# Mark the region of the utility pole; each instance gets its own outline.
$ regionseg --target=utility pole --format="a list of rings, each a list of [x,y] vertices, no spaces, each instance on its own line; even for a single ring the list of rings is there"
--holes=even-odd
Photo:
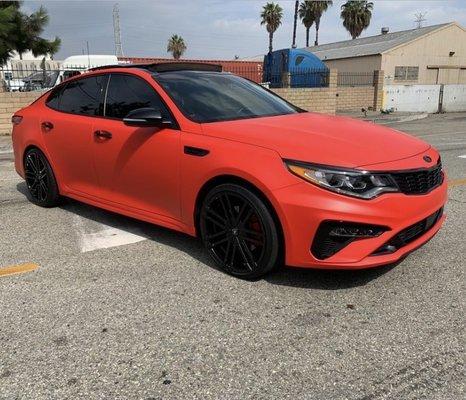
[[[415,13],[415,18],[416,16],[415,22],[417,25],[417,29],[422,28],[422,23],[426,21],[425,17],[427,13],[428,12],[421,13],[423,12],[418,12],[420,13]]]
[[[86,43],[87,56],[88,60],[88,68],[91,68],[90,57],[89,47],[89,43],[87,40]]]
[[[292,48],[296,48],[296,38],[297,22],[298,12],[299,0],[296,0],[295,2],[294,21],[293,35],[292,42]]]
[[[119,8],[118,3],[116,3],[113,8],[113,21],[114,33],[115,55],[118,57],[123,56],[123,53],[121,41],[121,34],[120,25]]]

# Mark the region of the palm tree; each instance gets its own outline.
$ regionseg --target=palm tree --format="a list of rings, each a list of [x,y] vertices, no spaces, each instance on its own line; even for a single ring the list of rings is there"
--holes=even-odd
[[[315,42],[314,45],[317,46],[318,44],[318,37],[320,25],[320,21],[323,14],[329,7],[333,5],[333,1],[325,1],[320,0],[316,1],[310,1],[310,6],[312,11],[314,15],[316,34]]]
[[[18,53],[21,60],[24,52],[33,48],[35,42],[40,39],[39,36],[42,32],[48,23],[49,19],[48,13],[44,7],[40,6],[39,10],[29,15],[18,13],[17,18],[16,44],[15,49]]]
[[[299,16],[302,21],[302,22],[306,29],[306,47],[309,47],[309,35],[310,29],[314,23],[315,21],[314,15],[313,11],[311,7],[312,1],[310,0],[306,0],[301,3],[299,7]]]
[[[187,47],[182,37],[175,34],[169,39],[167,47],[167,52],[171,52],[173,56],[174,59],[178,60],[183,54],[186,51]]]
[[[296,38],[297,22],[298,14],[299,0],[296,0],[295,3],[293,27],[292,47],[292,48],[296,48]]]
[[[261,21],[261,25],[266,25],[267,32],[269,33],[269,53],[273,52],[272,51],[273,35],[278,28],[281,24],[281,20],[283,15],[283,9],[277,4],[272,2],[266,4],[263,8],[261,15],[262,20]]]
[[[17,1],[6,1],[1,3],[2,7],[6,5],[10,8],[13,7],[14,11],[11,22],[14,26],[13,30],[10,36],[10,40],[13,44],[12,49],[18,53],[21,60],[23,59],[23,55],[26,51],[31,50],[35,56],[51,54],[52,55],[59,50],[61,41],[58,37],[51,41],[45,39],[40,36],[44,30],[49,21],[49,16],[46,9],[42,6],[35,12],[29,15],[20,11],[21,2]]]
[[[0,65],[4,64],[8,59],[11,55],[11,53],[14,49],[14,44],[12,38],[14,31],[15,26],[14,21],[14,17],[17,10],[13,5],[8,4],[4,3],[0,3]]]
[[[351,0],[343,4],[341,8],[341,17],[343,20],[343,26],[348,30],[352,37],[354,39],[360,36],[363,30],[367,29],[370,23],[373,7],[373,3],[365,0]]]
[[[57,37],[52,41],[50,41],[40,38],[34,42],[31,49],[34,56],[36,57],[40,55],[49,55],[52,60],[53,60],[55,54],[59,51],[61,44],[61,39]]]

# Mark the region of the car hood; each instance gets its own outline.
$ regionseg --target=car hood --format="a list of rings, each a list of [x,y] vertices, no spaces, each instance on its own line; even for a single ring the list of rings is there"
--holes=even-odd
[[[264,147],[274,150],[279,153],[282,158],[351,168],[404,159],[426,151],[430,148],[428,144],[407,134],[385,127],[371,123],[344,117],[340,117],[314,113],[301,113],[288,115],[209,123],[202,125],[203,132],[207,135]]]

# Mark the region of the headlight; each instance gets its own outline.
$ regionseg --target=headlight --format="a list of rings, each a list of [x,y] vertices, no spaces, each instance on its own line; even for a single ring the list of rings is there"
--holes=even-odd
[[[396,184],[390,175],[386,174],[380,174],[354,170],[344,170],[327,166],[313,165],[289,160],[285,160],[285,163],[291,172],[307,181],[326,189],[339,193],[364,199],[371,199],[385,192],[398,192],[399,190]]]

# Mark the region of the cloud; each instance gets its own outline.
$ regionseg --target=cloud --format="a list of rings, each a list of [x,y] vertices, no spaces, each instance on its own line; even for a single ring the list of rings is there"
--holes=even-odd
[[[233,31],[238,32],[252,32],[256,33],[261,30],[260,21],[256,18],[232,19],[224,18],[216,19],[212,24],[213,27],[223,32],[228,32],[228,33]]]
[[[182,35],[189,47],[184,57],[197,58],[219,58],[232,59],[235,54],[244,57],[266,53],[268,46],[268,36],[264,26],[260,25],[260,10],[267,0],[200,0],[194,1],[152,0],[119,0],[120,15],[123,49],[127,56],[167,56],[166,49],[167,40],[174,33]],[[110,54],[114,52],[112,11],[115,1],[70,1],[49,1],[43,2],[50,13],[50,23],[43,35],[51,38],[58,34],[62,39],[62,48],[56,56],[61,59],[74,54],[81,54],[88,40],[92,53]],[[440,1],[399,1],[395,0],[385,1],[375,0],[373,16],[370,27],[364,32],[363,36],[378,34],[382,26],[389,26],[391,31],[414,28],[415,12],[427,12],[425,24],[435,24],[455,20],[466,27],[466,2],[462,0]],[[334,5],[322,17],[320,33],[320,43],[350,39],[349,35],[342,25],[340,17],[340,8],[343,1],[334,1]],[[274,49],[282,48],[291,46],[294,4],[293,0],[276,0],[284,10],[284,17],[281,25],[274,35]],[[304,46],[305,30],[301,23],[298,23],[297,40],[299,46]],[[29,12],[36,10],[41,3],[33,1],[24,1],[23,8]],[[313,28],[310,35],[312,40],[315,33]]]

